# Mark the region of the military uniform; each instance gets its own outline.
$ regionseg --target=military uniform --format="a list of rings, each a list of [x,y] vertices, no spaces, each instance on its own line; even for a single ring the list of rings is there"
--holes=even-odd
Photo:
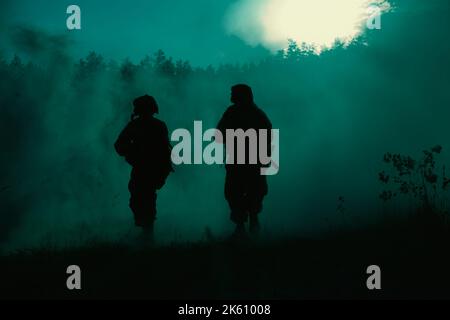
[[[263,200],[268,192],[268,188],[266,176],[261,175],[261,169],[264,165],[258,161],[257,164],[249,164],[249,154],[250,146],[246,140],[246,164],[237,164],[237,155],[236,142],[235,140],[234,160],[234,164],[226,163],[225,197],[231,209],[231,220],[237,224],[242,224],[247,221],[249,216],[256,220],[258,215],[262,210]],[[258,134],[258,141],[257,148],[259,153],[259,129],[266,129],[269,134],[267,141],[268,144],[267,149],[270,156],[271,140],[271,134],[272,125],[266,114],[253,103],[253,97],[249,87],[242,86],[244,90],[243,95],[252,95],[246,99],[240,99],[239,95],[242,94],[242,88],[237,87],[238,92],[232,93],[235,95],[234,99],[235,104],[228,108],[217,125],[217,129],[222,133],[223,143],[227,144],[226,139],[226,130],[231,129],[235,130],[240,129],[246,131],[249,129],[255,129]],[[231,150],[226,150],[230,154]]]
[[[129,205],[134,215],[135,225],[141,227],[147,227],[151,226],[156,218],[156,208],[157,190],[161,189],[165,183],[167,177],[172,170],[170,155],[171,152],[167,126],[161,121],[153,117],[151,113],[145,113],[131,121],[121,133],[118,138],[115,144],[115,148],[119,155],[124,156],[129,164],[133,167],[128,187],[130,194],[130,198]]]

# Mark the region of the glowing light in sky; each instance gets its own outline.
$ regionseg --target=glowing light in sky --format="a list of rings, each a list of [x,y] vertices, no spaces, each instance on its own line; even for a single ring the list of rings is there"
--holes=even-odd
[[[228,32],[240,37],[252,45],[261,44],[267,48],[275,50],[286,47],[288,39],[293,39],[299,44],[304,43],[313,47],[317,53],[322,49],[332,47],[337,39],[347,45],[362,33],[366,27],[366,23],[371,15],[371,5],[380,8],[380,13],[389,10],[391,4],[386,0],[241,0],[231,7],[226,22]]]

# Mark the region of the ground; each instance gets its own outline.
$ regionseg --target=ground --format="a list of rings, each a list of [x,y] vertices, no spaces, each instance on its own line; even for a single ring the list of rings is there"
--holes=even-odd
[[[281,299],[365,299],[450,298],[450,260],[448,252],[450,229],[441,220],[409,218],[405,220],[384,222],[355,231],[346,230],[308,239],[294,237],[270,241],[262,240],[233,241],[229,240],[215,240],[172,246],[135,248],[119,244],[92,244],[85,247],[58,249],[40,249],[18,252],[0,257],[0,298],[77,299],[93,298],[108,299]],[[82,272],[82,291],[69,291],[66,287],[66,267],[72,264],[80,265]],[[378,265],[381,269],[381,291],[369,291],[366,286],[367,275],[366,270],[369,265]]]

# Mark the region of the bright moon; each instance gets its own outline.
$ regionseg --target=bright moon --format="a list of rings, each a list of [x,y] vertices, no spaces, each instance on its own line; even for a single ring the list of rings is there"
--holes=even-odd
[[[304,43],[313,47],[316,52],[320,52],[324,48],[331,48],[336,41],[348,44],[362,33],[366,27],[366,23],[373,13],[374,5],[382,12],[388,10],[390,6],[387,0],[242,0],[231,8],[227,20],[227,28],[230,34],[236,35],[253,45],[261,44],[270,49],[275,50],[286,47],[288,39],[293,39],[299,44]]]

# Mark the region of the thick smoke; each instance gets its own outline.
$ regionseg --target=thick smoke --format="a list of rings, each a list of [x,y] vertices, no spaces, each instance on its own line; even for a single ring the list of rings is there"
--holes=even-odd
[[[136,65],[129,61],[115,62],[93,53],[79,61],[70,58],[71,49],[64,37],[47,34],[33,28],[12,28],[9,37],[18,57],[11,60],[0,59],[0,109],[0,140],[2,148],[0,184],[0,241],[5,247],[14,248],[38,245],[62,245],[95,237],[126,241],[134,229],[128,203],[127,185],[130,167],[114,153],[113,142],[129,119],[132,108],[131,101],[137,96],[147,93],[156,96],[161,110],[159,117],[167,122],[169,129],[186,128],[192,130],[194,120],[202,120],[205,129],[213,127],[229,103],[230,85],[245,82],[253,87],[257,104],[271,117],[274,127],[280,129],[280,174],[269,179],[270,192],[261,217],[265,232],[302,235],[338,226],[345,221],[347,226],[358,226],[376,219],[381,207],[377,174],[382,167],[382,155],[388,151],[419,155],[423,149],[439,144],[444,146],[444,158],[448,154],[450,130],[448,124],[450,99],[448,94],[450,67],[447,57],[449,53],[448,35],[447,4],[444,0],[432,10],[408,11],[411,1],[399,1],[398,10],[385,16],[381,35],[375,31],[366,34],[361,40],[347,47],[323,52],[320,56],[308,55],[292,46],[285,56],[268,56],[266,60],[250,65],[236,66],[226,65],[213,68],[193,68],[184,61],[175,63],[160,52]],[[224,168],[216,166],[179,166],[159,195],[158,204],[157,237],[167,242],[201,238],[208,227],[214,235],[225,235],[232,227],[228,220],[228,208],[223,196]],[[339,196],[345,197],[345,220],[336,211]]]
[[[363,33],[368,19],[373,16],[375,6],[380,12],[387,12],[392,7],[387,0],[345,0],[339,1],[329,0],[239,0],[230,7],[226,21],[226,26],[229,33],[238,36],[251,45],[261,45],[271,50],[276,50],[287,47],[289,38],[299,43],[313,48],[317,52],[330,48],[338,42],[348,45]]]

